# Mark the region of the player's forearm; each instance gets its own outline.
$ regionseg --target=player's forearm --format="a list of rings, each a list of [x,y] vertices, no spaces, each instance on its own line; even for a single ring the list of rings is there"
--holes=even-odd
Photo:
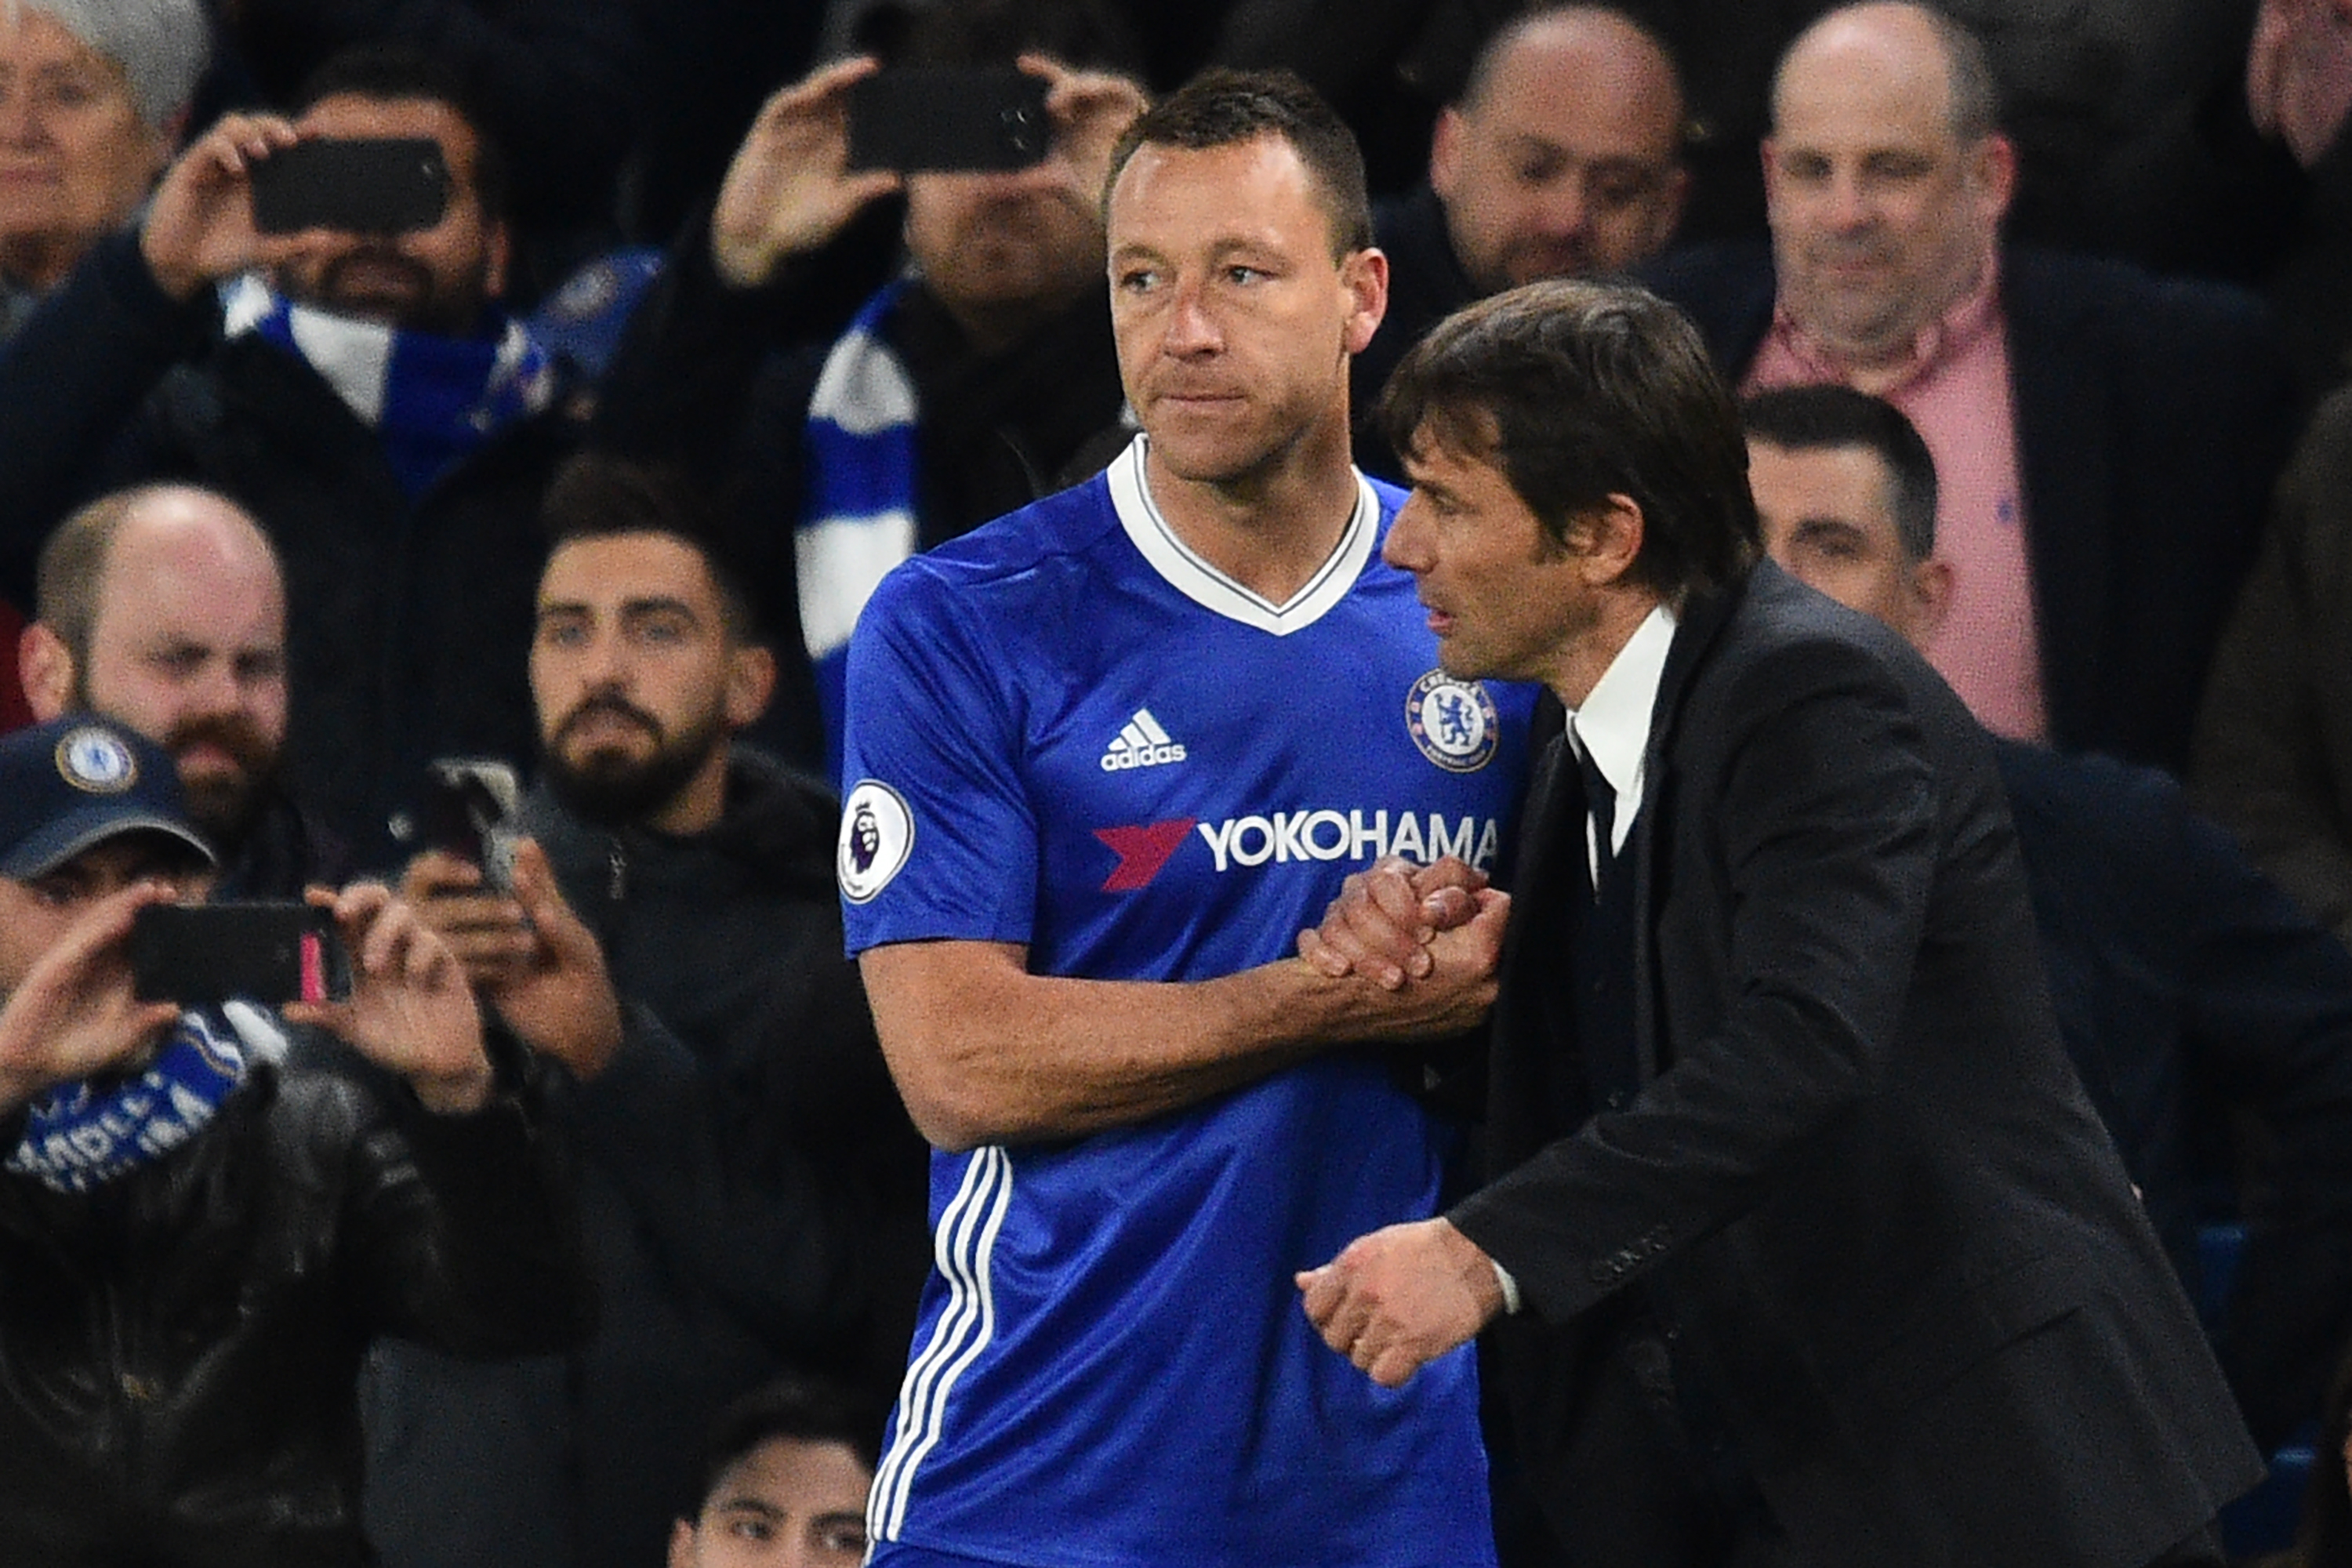
[[[1018,950],[964,943],[918,943],[871,950],[861,960],[886,1055],[913,1121],[933,1144],[950,1149],[1076,1137],[1147,1120],[1255,1080],[1340,1042],[1379,1036],[1394,1002],[1366,981],[1323,976],[1300,961],[1286,960],[1214,980],[1185,984],[1076,980],[1029,974],[1019,967]],[[999,955],[1000,962],[974,963],[969,947]]]

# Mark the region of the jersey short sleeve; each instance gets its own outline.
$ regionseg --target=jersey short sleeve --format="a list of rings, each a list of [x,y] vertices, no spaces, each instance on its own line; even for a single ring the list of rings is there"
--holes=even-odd
[[[862,614],[848,652],[844,751],[845,788],[837,863],[849,952],[898,942],[951,938],[1026,943],[1033,932],[1037,826],[1013,763],[1022,751],[1014,693],[1003,679],[1006,657],[968,603],[946,592],[931,563],[919,558],[887,577]]]

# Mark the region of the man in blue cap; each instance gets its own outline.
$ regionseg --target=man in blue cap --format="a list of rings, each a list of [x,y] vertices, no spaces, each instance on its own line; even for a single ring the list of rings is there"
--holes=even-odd
[[[352,952],[350,996],[327,1002],[191,1009],[136,996],[127,943],[141,909],[202,892],[214,859],[186,821],[172,756],[129,729],[74,716],[0,739],[0,1419],[1,1567],[99,1560],[184,1564],[362,1563],[356,1368],[369,1341],[391,1333],[482,1354],[559,1348],[583,1318],[569,1189],[533,1107],[528,1057],[487,1037],[461,968],[444,944],[381,885],[311,892]],[[335,1035],[366,1065],[352,1073],[310,1073],[285,1065],[289,1030]]]

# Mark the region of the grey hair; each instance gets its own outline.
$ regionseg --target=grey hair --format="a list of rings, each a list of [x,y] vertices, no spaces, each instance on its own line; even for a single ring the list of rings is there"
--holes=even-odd
[[[122,70],[139,116],[150,129],[163,134],[173,131],[172,121],[188,106],[212,52],[210,26],[203,0],[0,0],[0,21],[13,26],[26,11],[47,16],[85,46]]]

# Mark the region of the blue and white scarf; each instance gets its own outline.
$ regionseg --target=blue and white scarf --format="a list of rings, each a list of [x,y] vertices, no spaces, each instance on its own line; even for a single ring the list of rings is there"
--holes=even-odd
[[[825,359],[811,400],[804,433],[807,474],[795,544],[800,622],[825,726],[827,773],[840,785],[843,696],[847,644],[859,614],[884,576],[916,552],[917,411],[915,387],[896,353],[881,338],[878,326],[908,286],[903,279],[890,283],[866,303]]]
[[[264,1011],[233,1001],[214,1013],[185,1012],[145,1069],[100,1093],[87,1079],[58,1086],[35,1100],[26,1110],[26,1131],[5,1167],[59,1193],[82,1193],[158,1161],[207,1127],[257,1061],[284,1059],[289,1042]]]
[[[509,318],[496,338],[461,339],[391,327],[289,301],[249,274],[224,289],[225,330],[231,338],[253,332],[303,359],[338,395],[359,420],[378,432],[387,461],[404,491],[414,500],[507,425],[547,407],[555,392],[552,361],[520,321]]]

